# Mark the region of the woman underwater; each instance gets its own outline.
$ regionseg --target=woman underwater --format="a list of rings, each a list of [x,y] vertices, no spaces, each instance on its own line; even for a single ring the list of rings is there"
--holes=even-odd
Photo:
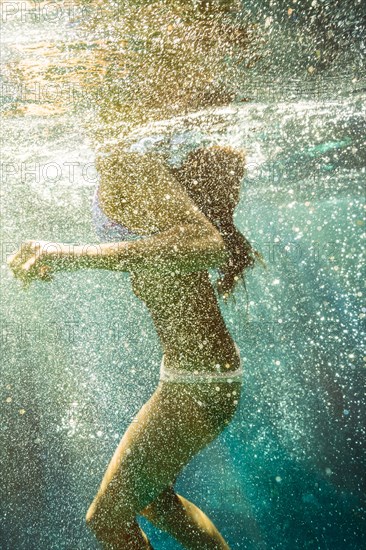
[[[196,147],[179,167],[170,167],[158,152],[133,152],[123,139],[105,154],[97,157],[100,182],[94,198],[93,211],[96,228],[104,240],[102,244],[85,246],[29,241],[7,260],[15,276],[27,284],[36,279],[50,280],[57,271],[91,268],[130,272],[133,291],[146,305],[152,317],[164,351],[158,387],[127,429],[109,464],[97,493],[86,515],[87,522],[105,549],[141,550],[152,547],[135,516],[142,515],[158,528],[167,532],[188,549],[229,549],[228,545],[208,517],[194,505],[174,490],[175,479],[190,459],[217,437],[233,418],[240,397],[243,373],[238,349],[224,323],[208,269],[217,268],[221,275],[217,288],[222,295],[229,295],[246,268],[253,267],[260,256],[234,225],[233,214],[238,201],[245,164],[244,152],[222,146]]]

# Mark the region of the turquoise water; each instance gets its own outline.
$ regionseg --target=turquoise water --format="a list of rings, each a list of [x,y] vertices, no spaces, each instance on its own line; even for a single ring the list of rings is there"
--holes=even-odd
[[[235,220],[238,227],[263,252],[269,271],[257,269],[248,275],[249,308],[243,291],[237,290],[234,301],[221,307],[223,315],[244,359],[245,382],[238,412],[231,425],[181,472],[176,490],[197,504],[211,517],[233,549],[361,549],[364,536],[365,347],[365,185],[366,169],[365,94],[362,81],[349,74],[336,83],[330,75],[323,90],[304,80],[285,80],[272,94],[258,80],[242,85],[252,101],[205,113],[213,132],[232,145],[247,148],[248,168]],[[51,116],[8,114],[2,121],[1,241],[2,245],[1,297],[1,389],[0,462],[3,476],[0,491],[0,549],[45,549],[90,550],[99,546],[84,525],[84,515],[120,437],[157,384],[162,351],[146,308],[132,294],[127,274],[98,271],[59,274],[52,284],[36,283],[24,293],[5,266],[6,255],[27,238],[86,243],[97,241],[91,223],[90,205],[97,178],[93,168],[94,150],[82,125],[86,111],[78,108]],[[140,519],[155,549],[176,550],[180,545]],[[48,38],[49,28],[29,24],[24,42]],[[4,32],[5,59],[10,59],[17,22]],[[62,40],[62,29],[52,28],[53,39]],[[2,96],[6,110],[14,99]]]

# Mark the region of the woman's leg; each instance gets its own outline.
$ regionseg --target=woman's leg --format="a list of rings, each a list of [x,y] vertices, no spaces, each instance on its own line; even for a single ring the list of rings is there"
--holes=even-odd
[[[229,550],[229,547],[211,520],[194,504],[175,492],[173,486],[169,486],[154,502],[150,504],[139,513],[159,529],[168,533],[180,543],[188,550],[205,549]]]
[[[147,540],[137,523],[136,516],[162,494],[192,457],[216,437],[229,422],[236,409],[240,384],[235,383],[231,386],[227,383],[219,384],[220,392],[215,389],[216,384],[174,384],[160,383],[158,388],[149,400],[142,408],[124,435],[108,467],[97,495],[87,513],[87,520],[99,540],[109,549],[139,550],[149,548]],[[205,533],[202,537],[206,541],[201,548],[224,549],[228,548],[212,524],[202,516],[200,521],[196,522]],[[179,499],[174,509],[177,519],[170,517],[171,526],[170,531],[174,537],[178,531],[174,526],[182,512],[185,517],[184,507],[178,508],[184,501]],[[189,540],[189,523],[187,523],[186,543],[191,549],[198,535],[192,532],[191,544]],[[194,516],[192,507],[189,515]]]
[[[175,492],[173,484],[171,484],[152,502],[139,513],[158,528],[170,534],[187,549],[228,549],[229,547],[211,520],[194,504]],[[213,384],[215,396],[211,397],[211,390],[201,397],[203,408],[210,409],[209,414],[214,419],[219,433],[230,421],[233,414],[232,405],[236,405],[241,392],[241,383]],[[216,388],[219,387],[220,395]]]

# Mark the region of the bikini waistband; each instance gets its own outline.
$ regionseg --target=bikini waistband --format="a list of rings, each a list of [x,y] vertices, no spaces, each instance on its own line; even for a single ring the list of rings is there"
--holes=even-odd
[[[189,372],[176,369],[165,369],[164,364],[164,355],[162,359],[160,370],[160,381],[169,382],[182,383],[217,382],[215,383],[224,382],[230,382],[241,381],[244,373],[239,349],[235,342],[235,345],[240,362],[240,367],[234,371],[222,372],[200,372],[197,370]]]

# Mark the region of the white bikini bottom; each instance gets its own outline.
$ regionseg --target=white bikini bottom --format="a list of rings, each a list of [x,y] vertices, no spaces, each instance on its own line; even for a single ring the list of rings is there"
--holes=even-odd
[[[240,355],[240,351],[237,345],[235,344],[236,351],[240,360],[240,367],[234,371],[220,372],[201,372],[197,369],[193,371],[188,372],[184,370],[172,369],[165,369],[164,362],[164,356],[163,356],[160,369],[160,381],[175,383],[200,383],[205,382],[210,383],[214,382],[218,383],[223,382],[233,382],[242,381],[243,371],[242,361]]]

